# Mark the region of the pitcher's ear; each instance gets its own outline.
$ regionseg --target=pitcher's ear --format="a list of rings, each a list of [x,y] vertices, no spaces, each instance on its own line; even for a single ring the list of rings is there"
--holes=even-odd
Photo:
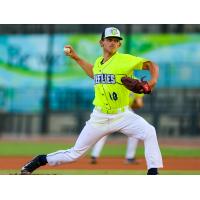
[[[103,41],[101,39],[99,42],[101,47],[103,47]]]

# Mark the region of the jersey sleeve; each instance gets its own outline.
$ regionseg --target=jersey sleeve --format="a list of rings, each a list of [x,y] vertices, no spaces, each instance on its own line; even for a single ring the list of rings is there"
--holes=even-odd
[[[149,61],[149,60],[144,58],[133,56],[131,56],[131,65],[133,70],[142,70],[143,63]]]

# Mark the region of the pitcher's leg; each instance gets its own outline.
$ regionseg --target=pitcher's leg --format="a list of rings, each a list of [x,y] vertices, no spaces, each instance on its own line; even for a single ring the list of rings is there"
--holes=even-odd
[[[46,155],[40,155],[34,158],[22,167],[21,172],[22,175],[28,175],[41,166],[48,164],[51,165],[57,165],[63,163],[73,162],[79,158],[94,144],[102,137],[106,134],[106,131],[100,128],[94,128],[90,123],[86,123],[86,125],[79,136],[74,147],[71,148],[66,150],[62,150]]]
[[[162,158],[160,150],[157,139],[155,128],[151,125],[149,124],[146,128],[146,136],[144,140],[145,154],[145,156],[147,164],[148,169],[153,168],[162,168],[163,166]]]
[[[134,137],[136,138],[144,141],[145,152],[145,156],[147,164],[147,167],[148,169],[153,168],[162,168],[163,166],[162,158],[157,139],[155,128],[151,125],[145,120],[143,118],[136,114],[131,112],[127,112],[125,118],[127,120],[124,120],[124,126],[121,131],[128,136]]]
[[[89,123],[87,123],[80,134],[74,146],[74,147],[71,148],[66,150],[62,150],[48,154],[47,157],[47,161],[49,165],[58,165],[62,163],[66,163],[75,161],[85,154],[87,150],[95,144],[100,138],[104,136],[105,133],[100,129],[95,128]]]

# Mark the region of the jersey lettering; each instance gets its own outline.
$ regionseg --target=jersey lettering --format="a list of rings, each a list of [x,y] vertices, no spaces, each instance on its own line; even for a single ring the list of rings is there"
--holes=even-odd
[[[116,83],[115,76],[114,74],[96,74],[94,77],[95,84],[115,84]]]

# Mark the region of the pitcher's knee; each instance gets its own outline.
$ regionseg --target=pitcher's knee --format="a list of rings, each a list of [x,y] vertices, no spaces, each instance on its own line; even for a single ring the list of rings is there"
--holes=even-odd
[[[150,127],[152,133],[155,134],[156,134],[156,130],[154,126],[152,125],[150,125],[151,129]]]
[[[150,124],[149,124],[146,129],[146,138],[152,137],[156,137],[156,132],[155,127]]]

